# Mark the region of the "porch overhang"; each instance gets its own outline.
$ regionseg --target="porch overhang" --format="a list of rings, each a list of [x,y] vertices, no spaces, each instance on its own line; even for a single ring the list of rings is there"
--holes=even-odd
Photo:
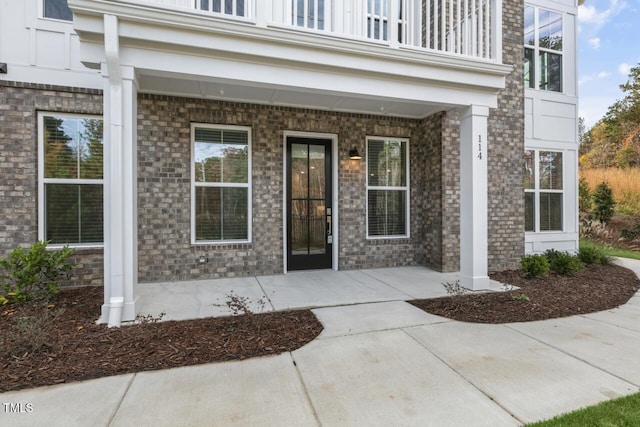
[[[512,71],[512,67],[476,58],[422,50],[409,47],[392,48],[371,42],[275,27],[264,27],[181,11],[160,9],[156,6],[101,0],[70,0],[69,4],[74,12],[74,26],[81,39],[81,59],[89,67],[99,68],[104,61],[104,15],[118,16],[121,63],[136,69],[140,92],[231,100],[269,104],[421,118],[442,110],[469,105],[496,106],[497,94],[505,85],[505,76]]]

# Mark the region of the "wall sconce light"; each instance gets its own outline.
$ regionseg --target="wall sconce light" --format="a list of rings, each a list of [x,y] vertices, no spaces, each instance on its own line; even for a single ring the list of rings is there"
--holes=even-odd
[[[361,160],[362,158],[357,149],[357,148],[353,147],[349,152],[349,158],[352,160]]]

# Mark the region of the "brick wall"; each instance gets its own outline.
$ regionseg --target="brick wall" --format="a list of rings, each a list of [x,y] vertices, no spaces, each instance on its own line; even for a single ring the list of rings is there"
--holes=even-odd
[[[14,248],[20,246],[26,247],[38,240],[38,184],[37,180],[38,164],[37,156],[38,142],[37,115],[38,111],[94,114],[102,114],[102,96],[101,91],[0,81],[0,256],[5,257]],[[74,270],[74,276],[67,285],[101,285],[103,274],[103,251],[99,249],[78,249],[74,258],[78,265]]]
[[[139,277],[141,282],[150,282],[283,273],[283,136],[285,130],[337,134],[339,142],[338,156],[339,164],[339,269],[351,269],[424,264],[424,249],[421,243],[423,210],[418,196],[422,189],[424,154],[420,122],[416,120],[257,105],[149,95],[140,95],[138,107],[139,173],[138,177],[139,211]],[[249,244],[191,246],[190,241],[190,126],[191,122],[202,123],[251,126],[252,132],[253,242]],[[349,161],[348,151],[355,146],[363,155],[366,151],[365,139],[367,135],[410,138],[412,198],[411,213],[411,239],[366,240],[366,161]],[[197,257],[205,254],[210,260],[205,264],[197,264]]]
[[[513,70],[506,78],[506,88],[499,93],[497,110],[492,108],[488,123],[489,130],[488,149],[489,184],[488,205],[489,237],[489,266],[492,271],[515,268],[519,265],[520,258],[524,253],[524,206],[523,183],[524,123],[524,90],[523,63],[524,59],[523,36],[523,16],[524,4],[523,0],[510,0],[503,3],[503,63],[514,65]]]

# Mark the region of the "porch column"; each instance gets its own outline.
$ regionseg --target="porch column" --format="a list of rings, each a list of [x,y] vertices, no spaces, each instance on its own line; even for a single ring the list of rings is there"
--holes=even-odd
[[[102,322],[108,322],[109,327],[120,326],[122,321],[134,320],[137,313],[135,288],[137,281],[137,154],[136,148],[137,90],[134,67],[120,66],[119,56],[118,23],[115,16],[105,15],[105,50],[106,62],[102,67],[104,82],[104,234],[104,304],[102,310]]]
[[[487,120],[490,109],[485,106],[473,105],[461,111],[460,122],[460,277],[461,285],[472,290],[487,289],[489,285],[488,268],[488,219],[487,212],[488,205],[487,164]]]

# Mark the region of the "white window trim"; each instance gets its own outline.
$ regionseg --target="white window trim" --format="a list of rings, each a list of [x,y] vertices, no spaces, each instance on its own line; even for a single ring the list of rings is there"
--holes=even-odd
[[[51,112],[43,111],[38,113],[37,123],[38,141],[38,238],[41,242],[46,240],[46,213],[45,184],[101,184],[104,192],[104,179],[70,179],[48,178],[44,177],[45,158],[44,153],[44,116],[51,116],[65,118],[87,118],[103,120],[103,116],[97,115],[67,113]],[[90,243],[84,244],[80,243],[58,244],[53,243],[47,246],[51,248],[61,248],[66,246],[74,248],[103,248],[105,243]],[[103,177],[104,175],[104,163],[103,165]],[[104,208],[103,210],[103,219],[104,217]]]
[[[191,151],[191,205],[191,244],[199,246],[206,245],[225,245],[252,242],[252,173],[252,131],[251,127],[245,126],[223,125],[217,124],[195,123],[191,123],[190,149]],[[204,128],[226,130],[247,131],[248,157],[247,170],[247,183],[196,183],[195,178],[195,128]],[[232,187],[239,188],[247,188],[247,195],[248,199],[247,208],[247,239],[211,240],[196,240],[196,236],[195,193],[196,187],[207,187],[228,188]]]
[[[531,6],[534,10],[534,46],[523,44],[525,49],[533,49],[534,53],[534,70],[535,74],[534,83],[534,87],[525,87],[525,89],[533,90],[537,90],[550,93],[564,94],[566,92],[565,77],[565,71],[566,67],[565,60],[565,54],[566,42],[565,37],[566,19],[566,15],[564,12],[545,7],[529,4],[525,4],[525,8]],[[540,28],[539,17],[539,12],[541,9],[555,13],[560,14],[562,19],[563,50],[559,51],[547,48],[541,48],[539,45],[539,32]],[[540,68],[540,52],[546,52],[562,56],[561,57],[562,64],[561,67],[561,91],[554,91],[546,89],[541,89],[539,84],[541,75]]]
[[[365,167],[366,179],[366,238],[368,240],[372,240],[405,239],[410,238],[410,169],[410,142],[409,138],[404,138],[377,136],[366,136],[366,163]],[[405,161],[406,181],[406,185],[398,187],[380,186],[369,186],[369,177],[368,166],[369,158],[368,154],[369,152],[368,148],[370,140],[394,140],[406,143],[406,157]],[[383,236],[373,235],[369,235],[369,229],[368,200],[369,190],[402,190],[406,192],[405,203],[406,201],[405,215],[406,233],[403,235],[387,235]]]
[[[534,193],[534,231],[525,231],[525,233],[529,235],[563,233],[565,229],[565,222],[564,222],[566,213],[565,206],[566,172],[565,174],[566,166],[566,155],[563,150],[534,148],[526,148],[525,151],[534,151],[534,168],[535,172],[534,189],[524,189],[525,193]],[[562,154],[562,190],[540,189],[540,168],[539,170],[540,159],[539,152],[553,152]],[[540,193],[551,193],[562,194],[562,215],[561,220],[562,228],[559,230],[540,230]]]

